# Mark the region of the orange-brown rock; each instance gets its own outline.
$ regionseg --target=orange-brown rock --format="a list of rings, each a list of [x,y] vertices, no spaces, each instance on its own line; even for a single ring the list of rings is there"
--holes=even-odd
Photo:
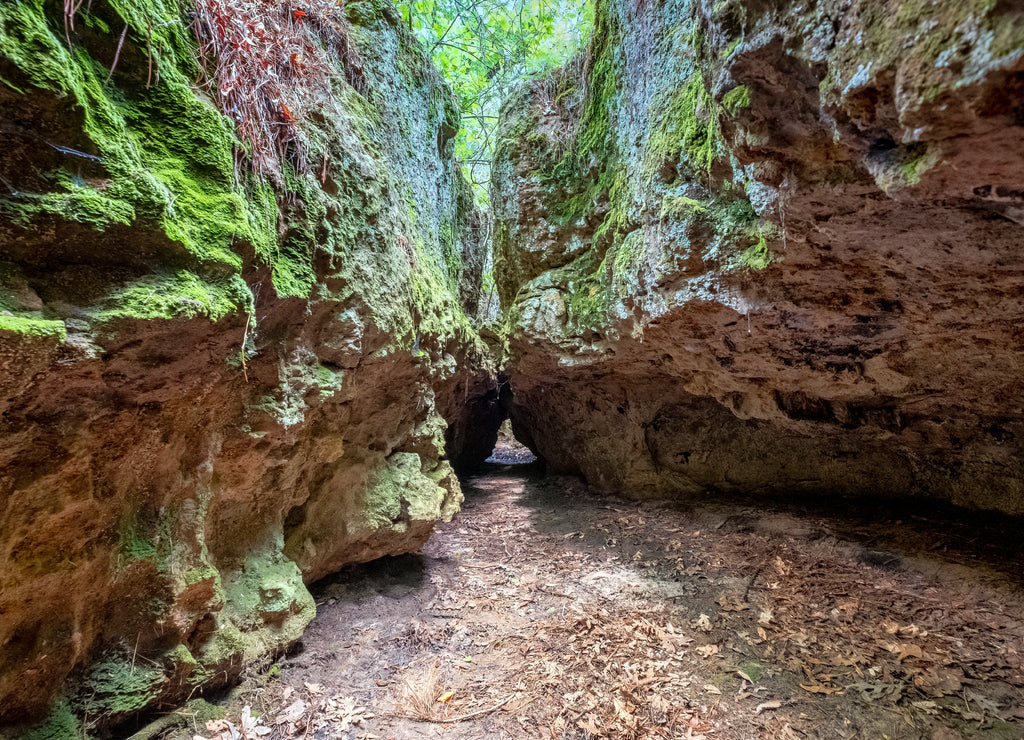
[[[511,327],[512,418],[519,435],[556,470],[579,473],[596,486],[638,496],[730,491],[924,497],[1015,514],[1024,514],[1024,191],[1024,116],[1024,15],[1015,3],[749,2],[647,3],[611,0],[599,4],[596,36],[584,58],[525,88],[505,108],[494,190],[497,276]]]

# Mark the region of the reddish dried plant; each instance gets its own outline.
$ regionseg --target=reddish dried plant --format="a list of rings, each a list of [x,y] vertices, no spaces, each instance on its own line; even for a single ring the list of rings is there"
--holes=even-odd
[[[211,85],[216,85],[216,97],[222,111],[234,121],[254,173],[279,180],[283,163],[288,161],[296,171],[306,170],[306,153],[298,124],[307,111],[331,95],[330,79],[343,71],[347,82],[358,90],[362,87],[362,61],[350,42],[343,0],[195,0],[196,13],[192,28],[199,43],[201,64],[212,74]]]

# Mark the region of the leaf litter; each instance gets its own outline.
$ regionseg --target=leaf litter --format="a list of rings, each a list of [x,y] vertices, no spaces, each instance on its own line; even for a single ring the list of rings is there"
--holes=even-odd
[[[225,740],[312,738],[557,738],[645,740],[657,738],[751,739],[870,738],[1024,738],[1024,598],[1018,561],[952,547],[936,553],[936,533],[920,526],[914,532],[825,512],[800,513],[761,504],[754,515],[744,502],[632,503],[591,494],[573,479],[532,477],[528,468],[494,466],[494,472],[468,481],[464,512],[434,535],[421,553],[351,567],[313,587],[319,610],[299,649],[270,671],[251,675],[226,718],[189,737]]]

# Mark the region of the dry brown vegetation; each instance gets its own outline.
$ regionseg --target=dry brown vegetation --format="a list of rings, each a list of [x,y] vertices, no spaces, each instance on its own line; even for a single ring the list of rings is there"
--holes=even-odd
[[[423,553],[348,569],[318,587],[319,616],[304,639],[304,649],[281,665],[281,681],[255,681],[244,698],[266,718],[268,738],[505,738],[794,740],[798,738],[938,740],[1024,738],[1024,610],[1017,554],[1007,559],[976,549],[984,531],[887,518],[886,513],[809,513],[741,503],[701,502],[683,508],[592,497],[576,481],[512,476],[480,477],[469,491],[464,513],[430,540]]]
[[[347,82],[359,91],[362,86],[362,62],[350,40],[343,0],[295,0],[287,3],[276,0],[196,0],[193,28],[199,43],[201,62],[213,75],[209,84],[222,111],[234,121],[252,167],[258,174],[280,177],[282,164],[288,161],[298,172],[307,168],[306,153],[298,125],[331,91],[331,79],[343,71]]]

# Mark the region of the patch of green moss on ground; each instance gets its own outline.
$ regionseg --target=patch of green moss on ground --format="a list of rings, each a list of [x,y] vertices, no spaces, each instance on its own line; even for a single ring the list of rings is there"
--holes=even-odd
[[[27,338],[56,340],[62,343],[66,340],[67,331],[64,322],[14,316],[0,315],[0,332],[11,332]]]
[[[70,703],[66,698],[59,699],[44,722],[21,735],[19,740],[85,740],[87,736],[78,718],[72,710]]]
[[[195,726],[204,727],[207,722],[223,719],[226,715],[228,711],[224,707],[212,704],[202,698],[198,698],[188,702],[183,709],[181,713],[191,714],[195,722]]]
[[[749,661],[744,663],[740,666],[740,670],[744,672],[755,684],[760,681],[765,672],[764,666],[755,662]]]

